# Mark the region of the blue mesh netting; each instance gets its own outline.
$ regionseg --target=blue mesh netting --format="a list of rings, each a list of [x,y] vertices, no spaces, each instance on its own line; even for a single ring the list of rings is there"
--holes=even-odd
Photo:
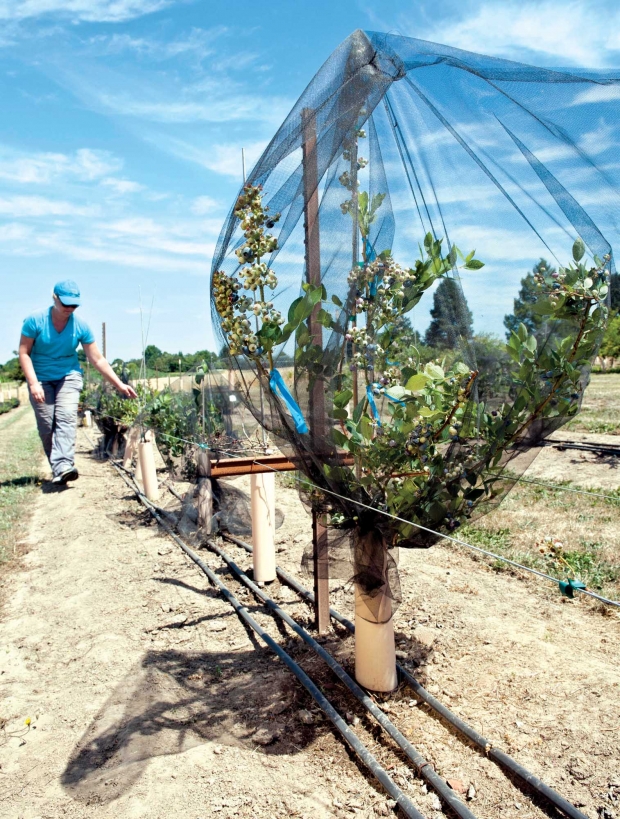
[[[291,389],[309,428],[307,435],[296,430],[285,400],[271,390],[265,374],[251,356],[235,355],[247,403],[264,426],[273,431],[315,484],[372,506],[380,500],[344,459],[335,418],[326,416],[341,385],[333,377],[338,360],[352,361],[351,341],[345,338],[357,292],[348,279],[352,268],[364,267],[385,250],[405,268],[424,252],[423,238],[441,239],[444,254],[454,245],[484,261],[483,269],[448,273],[450,288],[435,283],[414,306],[404,327],[419,349],[436,310],[444,317],[439,357],[457,355],[477,376],[463,413],[464,440],[446,444],[440,455],[456,463],[479,448],[479,438],[493,435],[481,426],[485,411],[497,406],[506,425],[526,388],[515,386],[513,361],[489,356],[478,340],[486,333],[505,338],[504,317],[511,314],[525,275],[538,265],[549,285],[549,274],[571,261],[571,248],[579,236],[601,277],[614,273],[612,248],[618,237],[620,166],[615,128],[620,116],[620,72],[608,73],[541,69],[401,36],[357,31],[343,42],[316,74],[249,175],[248,185],[262,186],[262,201],[280,219],[271,230],[279,246],[265,261],[277,274],[278,286],[271,301],[284,316],[310,274],[304,224],[314,196],[318,201],[318,216],[308,235],[318,263],[333,322],[321,330],[321,356],[311,364],[299,356]],[[566,421],[577,409],[588,378],[588,364],[582,360],[576,389],[554,413],[535,419],[496,463],[488,446],[485,463],[496,473],[475,506],[480,512],[503,496],[527,461],[513,458]],[[390,571],[385,555],[362,557],[363,532],[380,530],[389,545],[428,546],[433,537],[380,521],[332,495],[327,507],[353,523],[356,567],[376,562],[375,574],[385,580]],[[234,205],[219,238],[212,268],[234,278],[242,267],[235,252],[246,242]],[[420,483],[418,495],[399,513],[439,531],[448,530],[459,521],[427,511],[433,494]],[[538,354],[556,348],[561,337],[579,339],[579,322],[547,320],[537,325]],[[358,193],[380,202],[364,236],[346,201]],[[230,339],[221,329],[221,313],[214,307],[214,318],[224,344]],[[274,355],[295,355],[293,338]],[[357,397],[366,401],[363,381]],[[385,415],[385,395],[377,412]],[[314,494],[312,501],[320,509],[323,502]],[[393,356],[403,355],[396,342]],[[365,586],[374,587],[367,571]]]

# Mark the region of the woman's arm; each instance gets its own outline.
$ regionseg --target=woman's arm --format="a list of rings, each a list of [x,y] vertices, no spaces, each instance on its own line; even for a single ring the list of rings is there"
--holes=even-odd
[[[123,383],[118,377],[102,354],[99,350],[96,343],[91,343],[82,345],[87,358],[92,365],[99,371],[106,380],[110,383],[123,395],[128,398],[137,398],[137,394],[131,386]]]
[[[30,392],[34,401],[42,404],[45,400],[44,389],[38,380],[33,366],[30,354],[34,343],[34,339],[22,334],[20,337],[19,349],[18,353],[19,357],[19,362],[29,387]]]

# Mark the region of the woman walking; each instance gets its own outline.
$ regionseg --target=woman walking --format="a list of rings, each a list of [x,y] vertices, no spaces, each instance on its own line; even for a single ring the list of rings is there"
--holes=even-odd
[[[22,327],[19,349],[19,361],[29,387],[30,400],[35,412],[39,434],[53,473],[52,483],[62,485],[79,478],[74,462],[78,402],[83,383],[82,374],[77,355],[77,347],[81,343],[88,360],[123,396],[134,399],[138,397],[132,387],[121,382],[97,347],[91,329],[74,313],[81,302],[78,285],[74,281],[66,280],[56,284],[53,291],[53,306],[26,318]]]

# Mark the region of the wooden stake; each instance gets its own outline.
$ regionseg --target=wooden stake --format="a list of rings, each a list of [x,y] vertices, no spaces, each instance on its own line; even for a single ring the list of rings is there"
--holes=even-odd
[[[275,473],[262,474],[254,474],[250,477],[254,577],[255,582],[270,582],[276,579],[275,537]]]
[[[315,111],[306,108],[301,111],[303,130],[302,161],[303,167],[305,249],[306,277],[308,282],[316,286],[321,284],[320,240],[319,223],[318,170]],[[327,531],[320,517],[313,510],[313,559],[316,627],[320,634],[327,632],[330,626],[329,605],[329,583],[328,538]],[[316,378],[311,387],[309,402],[311,434],[316,444],[315,451],[320,450],[325,434],[325,387],[322,379]],[[316,318],[323,305],[318,301],[308,321],[308,327],[313,343],[322,348],[322,326]]]

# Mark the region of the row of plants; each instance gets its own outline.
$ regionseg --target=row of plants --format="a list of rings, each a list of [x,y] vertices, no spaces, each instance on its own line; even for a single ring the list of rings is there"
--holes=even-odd
[[[20,403],[19,399],[15,398],[10,398],[0,403],[0,415],[7,413],[16,408],[19,407]]]
[[[212,441],[224,432],[225,401],[219,394],[201,390],[201,385],[205,377],[205,368],[200,366],[194,376],[194,382],[191,392],[176,391],[166,388],[160,391],[142,383],[136,384],[137,400],[127,399],[106,385],[90,384],[83,390],[81,400],[83,408],[92,410],[98,427],[104,433],[105,447],[109,447],[114,439],[122,443],[129,429],[137,424],[145,431],[151,428],[154,432],[158,448],[169,467],[176,467],[181,459],[197,446]]]

